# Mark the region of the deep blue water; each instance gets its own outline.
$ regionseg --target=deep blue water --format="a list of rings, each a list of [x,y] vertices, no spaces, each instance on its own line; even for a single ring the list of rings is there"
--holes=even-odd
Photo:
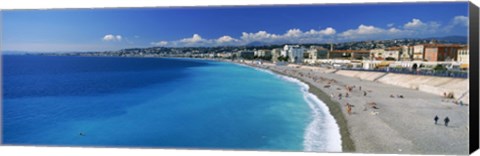
[[[114,147],[145,147],[170,148],[215,149],[267,150],[298,151],[306,150],[327,151],[338,151],[339,143],[338,128],[322,102],[306,93],[306,88],[297,82],[271,73],[252,68],[228,63],[185,59],[95,57],[25,56],[13,56],[3,55],[3,143],[19,145],[91,146]]]

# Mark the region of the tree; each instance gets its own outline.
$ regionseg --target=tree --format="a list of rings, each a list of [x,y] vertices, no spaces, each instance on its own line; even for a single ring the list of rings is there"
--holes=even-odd
[[[233,62],[234,59],[236,59],[237,55],[235,54],[234,53],[231,57]]]
[[[446,71],[447,69],[445,66],[438,64],[434,67],[435,72],[436,71]]]

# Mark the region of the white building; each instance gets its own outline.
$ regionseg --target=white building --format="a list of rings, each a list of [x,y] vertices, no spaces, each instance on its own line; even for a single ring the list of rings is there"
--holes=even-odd
[[[401,54],[400,56],[400,60],[405,61],[411,61],[413,58],[414,51],[414,47],[412,46],[402,46]]]
[[[290,57],[289,58],[288,62],[295,63],[299,63],[303,62],[304,56],[305,52],[306,54],[306,50],[305,48],[298,45],[285,45],[283,51],[282,49],[281,55],[285,57],[286,56]]]
[[[283,51],[279,48],[274,48],[276,49],[272,49],[271,52],[272,57],[271,61],[275,63],[278,61],[278,57],[282,56],[281,55],[281,51]]]
[[[318,46],[311,46],[309,50],[307,51],[309,56],[309,59],[315,60],[320,59],[327,59],[328,57],[328,52],[330,52],[326,49],[322,47]]]
[[[391,60],[389,61],[399,60],[401,55],[400,50],[399,48],[392,48],[388,49],[374,49],[370,50],[370,54],[373,58],[375,60]]]
[[[464,49],[459,49],[457,52],[457,56],[458,62],[462,63],[463,64],[469,64],[469,49],[467,48],[462,48]]]
[[[383,49],[374,49],[370,50],[370,55],[372,59],[373,57],[373,60],[383,60],[385,59],[383,55],[384,55],[385,50]]]
[[[315,64],[319,63],[320,60],[324,60],[328,58],[329,50],[324,48],[320,46],[311,46],[306,52],[307,55],[308,53],[308,58],[303,60],[305,62],[303,63],[311,64]]]
[[[413,48],[413,60],[421,60],[423,61],[424,59],[425,45],[421,45],[423,44],[419,45],[415,45]]]
[[[254,51],[254,55],[258,57],[269,57],[271,56],[271,52],[270,50],[260,49],[262,50],[258,50]]]

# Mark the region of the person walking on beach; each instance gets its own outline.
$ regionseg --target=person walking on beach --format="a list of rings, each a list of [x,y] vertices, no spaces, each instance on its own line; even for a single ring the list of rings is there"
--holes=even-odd
[[[436,126],[438,119],[439,119],[437,115],[434,117],[435,124]]]
[[[448,116],[444,119],[445,125],[447,127],[450,120],[448,117]]]
[[[338,96],[339,98],[340,101],[342,98],[342,94],[340,92]]]
[[[360,92],[362,89],[362,87],[360,85],[359,88]]]
[[[364,96],[368,95],[367,94],[366,90],[365,92],[364,90]]]

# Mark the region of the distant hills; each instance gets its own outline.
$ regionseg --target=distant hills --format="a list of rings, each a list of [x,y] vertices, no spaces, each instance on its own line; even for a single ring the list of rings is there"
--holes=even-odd
[[[468,37],[466,36],[442,36],[444,37],[439,37],[419,38],[402,38],[386,40],[380,40],[383,41],[404,40],[416,40],[425,43],[425,41],[421,41],[422,40],[430,41],[431,40],[436,40],[440,43],[450,43],[463,44],[467,44],[468,42]],[[270,43],[258,41],[254,41],[244,45],[243,46],[247,47],[257,48],[264,47],[280,47],[285,44],[300,44],[298,43]],[[22,55],[27,54],[38,53],[40,52],[17,51],[1,51],[1,54],[6,55]],[[328,43],[306,43],[301,45],[322,45],[322,44],[326,45]],[[338,42],[340,43],[336,43],[336,44],[349,43],[347,42]],[[353,46],[350,44],[345,44],[345,46]],[[234,47],[242,47],[242,46],[242,45],[238,46],[231,46]],[[65,52],[59,52],[62,53],[67,53]]]
[[[450,43],[467,44],[468,42],[468,37],[466,36],[445,36],[443,37],[438,37],[420,38],[407,38],[389,39],[392,40],[401,40],[405,39],[412,40],[434,40],[441,41],[444,43]],[[287,44],[289,43],[268,43],[259,41],[255,41],[244,45],[244,46],[251,47],[258,47],[276,45],[280,45]],[[300,44],[298,43],[290,43],[293,44]],[[327,44],[325,43],[318,43],[321,44]],[[337,42],[340,43],[344,43],[342,42]],[[311,44],[315,44],[313,43],[308,43]]]
[[[1,51],[1,54],[6,55],[23,55],[28,53],[32,53],[31,52],[23,51]]]
[[[246,46],[251,47],[249,46],[255,47],[262,46],[266,46],[273,45],[271,43],[267,43],[258,41],[253,41],[255,42],[251,42],[245,45]]]
[[[427,40],[432,40],[432,39],[440,41],[444,41],[450,43],[459,43],[464,44],[468,43],[468,37],[466,36],[447,36],[443,37],[438,37],[424,38]]]

